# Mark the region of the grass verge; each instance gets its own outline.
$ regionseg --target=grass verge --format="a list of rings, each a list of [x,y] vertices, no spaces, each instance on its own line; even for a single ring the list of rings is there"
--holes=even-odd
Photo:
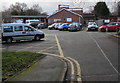
[[[28,52],[3,52],[2,55],[2,79],[3,81],[10,77],[14,75],[18,72],[21,71],[30,65],[35,61],[38,59],[40,59],[44,57],[46,55],[36,53]]]

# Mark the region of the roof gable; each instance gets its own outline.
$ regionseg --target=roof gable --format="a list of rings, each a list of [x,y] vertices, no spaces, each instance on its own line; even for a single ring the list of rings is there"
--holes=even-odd
[[[72,10],[68,10],[64,8],[60,10],[53,14],[49,16],[48,17],[48,18],[52,16],[57,14],[58,13],[63,11],[64,10],[71,13],[75,15],[83,18],[82,15],[76,13],[71,11]]]

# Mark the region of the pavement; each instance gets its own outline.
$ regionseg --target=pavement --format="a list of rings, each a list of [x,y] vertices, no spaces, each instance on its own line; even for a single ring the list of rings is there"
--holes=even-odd
[[[40,60],[34,64],[29,68],[26,69],[17,75],[16,75],[8,80],[9,81],[63,81],[65,72],[66,72],[65,67],[65,63],[63,61],[56,57],[52,56],[46,56],[46,57]]]

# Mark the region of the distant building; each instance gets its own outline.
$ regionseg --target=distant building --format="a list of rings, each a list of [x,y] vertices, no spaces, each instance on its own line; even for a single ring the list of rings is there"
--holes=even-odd
[[[23,16],[17,15],[13,15],[15,16],[11,16],[12,20],[12,22],[16,22],[17,21],[25,23],[27,21],[25,20],[36,19],[41,21],[39,22],[43,22],[47,23],[47,15],[35,16],[31,16],[27,15],[29,16],[25,15]]]
[[[57,23],[55,22],[64,23],[69,23],[76,22],[83,23],[83,15],[82,17],[83,13],[83,8],[69,8],[69,5],[58,5],[58,10],[53,14],[49,16],[48,17],[48,24]]]

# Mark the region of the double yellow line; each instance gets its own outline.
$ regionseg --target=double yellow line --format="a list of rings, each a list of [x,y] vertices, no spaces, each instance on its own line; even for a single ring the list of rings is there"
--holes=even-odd
[[[67,57],[64,57],[64,54],[59,41],[57,35],[55,35],[55,39],[57,44],[60,55],[53,54],[49,53],[46,53],[45,51],[55,47],[57,45],[49,47],[38,52],[36,53],[43,53],[44,54],[53,56],[58,57],[65,60],[70,63],[71,67],[71,78],[70,83],[74,83],[75,79],[75,67],[73,63],[74,62],[76,66],[77,70],[77,81],[78,83],[82,83],[81,75],[80,64],[74,59],[69,57],[65,58]]]
[[[79,83],[82,83],[81,74],[80,72],[82,71],[80,70],[80,64],[74,59],[69,57],[67,58],[64,57],[64,54],[63,52],[60,44],[57,35],[55,35],[55,37],[61,57],[63,57],[65,60],[67,60],[70,64],[71,65],[71,83],[73,83],[75,79],[74,79],[74,75],[75,75],[75,69],[74,69],[74,64],[73,63],[74,62],[76,64],[76,67],[77,67],[77,80]],[[72,60],[72,61],[71,60]],[[73,62],[72,62],[73,61]]]

